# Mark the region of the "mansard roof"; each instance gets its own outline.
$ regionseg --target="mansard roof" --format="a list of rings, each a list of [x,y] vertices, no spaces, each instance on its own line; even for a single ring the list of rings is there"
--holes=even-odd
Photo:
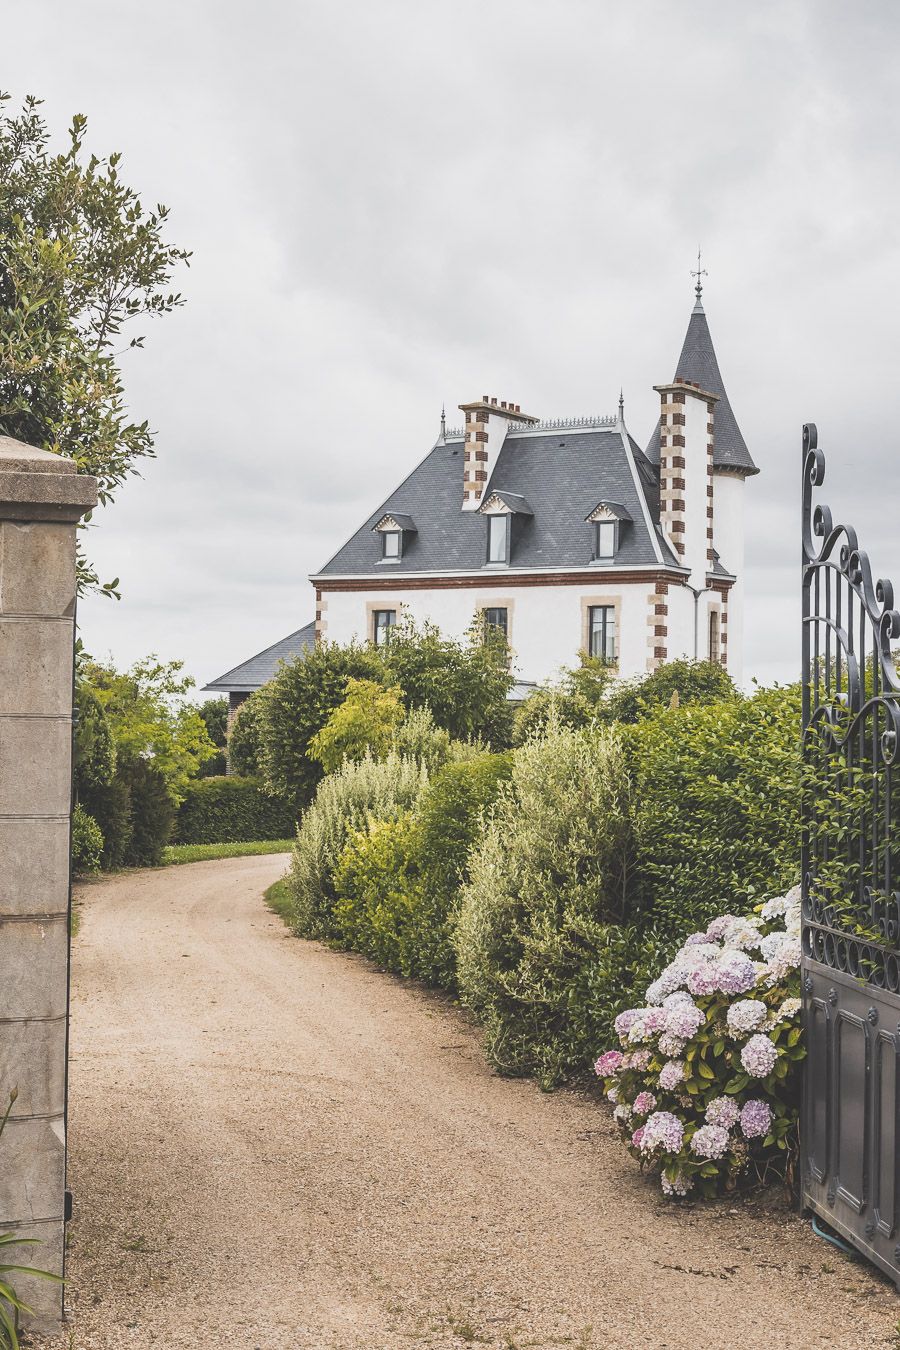
[[[714,411],[714,466],[749,476],[759,472],[745,443],[725,390],[702,301],[698,298],[692,313],[674,377],[695,382],[703,389],[719,396]],[[646,448],[647,458],[657,465],[660,457],[659,421]]]
[[[315,646],[315,621],[313,621],[206,685],[203,690],[227,693],[242,693],[255,691],[277,674],[279,663],[304,655]]]
[[[610,419],[588,419],[573,426],[511,429],[505,438],[484,495],[485,502],[493,494],[525,500],[534,515],[520,514],[511,569],[589,568],[594,534],[584,520],[602,498],[620,503],[633,519],[622,532],[614,566],[680,566],[662,540],[642,482],[655,474],[648,464],[640,473],[635,460],[643,457],[620,422]],[[464,445],[461,433],[446,433],[407,478],[374,512],[316,576],[383,576],[384,566],[372,539],[372,528],[387,512],[409,514],[416,522],[418,532],[404,546],[402,558],[391,563],[391,574],[431,572],[439,574],[480,570],[486,563],[486,521],[479,511],[463,511]]]

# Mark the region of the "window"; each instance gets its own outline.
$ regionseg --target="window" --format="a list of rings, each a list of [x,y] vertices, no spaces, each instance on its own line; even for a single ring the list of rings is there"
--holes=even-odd
[[[508,608],[492,607],[494,608],[486,608],[483,612],[485,628],[494,628],[500,630],[504,637],[508,637]]]
[[[400,559],[402,550],[401,539],[401,531],[390,530],[382,532],[382,542],[383,548],[382,555],[384,559]]]
[[[588,617],[588,650],[590,656],[612,663],[616,658],[616,633],[615,610],[613,605],[589,606]]]
[[[490,515],[488,519],[488,563],[507,563],[509,559],[509,523],[510,517],[506,515]]]
[[[595,522],[595,560],[611,560],[615,557],[618,541],[618,522],[614,520],[602,520]]]
[[[396,610],[375,610],[373,614],[373,637],[376,647],[386,646],[389,642],[390,630],[396,623]]]
[[[708,650],[710,662],[721,663],[720,638],[720,618],[718,610],[711,610],[709,614],[709,646]]]

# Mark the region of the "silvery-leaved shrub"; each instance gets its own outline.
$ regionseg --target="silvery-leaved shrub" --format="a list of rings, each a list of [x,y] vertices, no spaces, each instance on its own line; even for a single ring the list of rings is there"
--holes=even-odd
[[[755,917],[719,916],[702,932],[694,933],[646,992],[646,1006],[621,1012],[615,1024],[621,1047],[601,1053],[594,1068],[603,1081],[623,1140],[634,1159],[659,1174],[664,1194],[682,1197],[694,1191],[707,1195],[732,1188],[743,1180],[762,1180],[790,1169],[795,1156],[799,1087],[798,1064],[805,1054],[799,1021],[800,888],[766,902]]]
[[[571,730],[551,721],[544,736],[532,738],[514,752],[511,779],[502,784],[489,820],[469,859],[469,880],[463,887],[454,934],[459,988],[464,1001],[484,1026],[489,1059],[502,1073],[535,1075],[546,1088],[582,1070],[593,1051],[598,1024],[610,1016],[620,994],[625,931],[620,923],[626,912],[629,846],[629,782],[620,740],[614,729]]]

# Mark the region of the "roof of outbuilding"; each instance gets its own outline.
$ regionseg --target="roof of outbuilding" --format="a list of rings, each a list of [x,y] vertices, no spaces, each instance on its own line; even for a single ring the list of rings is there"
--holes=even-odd
[[[206,685],[203,691],[234,692],[251,692],[261,687],[275,676],[280,662],[302,656],[315,645],[315,620],[301,628]]]
[[[674,377],[698,383],[700,388],[719,396],[714,408],[714,466],[739,471],[747,475],[757,474],[758,470],[746,445],[726,393],[702,302],[698,299],[693,309]],[[660,425],[658,421],[647,447],[646,456],[658,465],[660,454]]]
[[[585,518],[603,498],[622,503],[633,519],[622,531],[615,565],[671,565],[671,555],[661,550],[635,461],[640,452],[618,426],[509,432],[501,448],[483,499],[495,492],[525,497],[534,516],[517,515],[520,526],[513,544],[512,568],[583,568],[590,565],[595,534]],[[384,565],[372,539],[371,528],[387,512],[401,511],[414,517],[419,532],[405,543],[401,560],[390,562],[391,573],[475,571],[486,565],[486,521],[478,511],[462,511],[464,450],[462,439],[440,440],[410,475],[378,508],[316,575],[377,575]]]

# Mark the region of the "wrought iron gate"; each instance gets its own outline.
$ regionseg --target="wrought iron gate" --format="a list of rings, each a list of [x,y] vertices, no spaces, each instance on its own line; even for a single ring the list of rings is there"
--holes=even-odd
[[[893,827],[892,787],[900,768],[900,682],[890,647],[900,636],[900,621],[890,581],[873,581],[869,561],[852,528],[834,524],[828,506],[813,504],[813,493],[825,478],[825,461],[812,423],[803,432],[803,558],[802,571],[803,753],[804,767],[802,865],[803,927],[802,987],[807,1048],[801,1128],[803,1205],[822,1217],[893,1278],[900,1281],[900,1168],[898,1120],[900,1089],[900,825]]]

